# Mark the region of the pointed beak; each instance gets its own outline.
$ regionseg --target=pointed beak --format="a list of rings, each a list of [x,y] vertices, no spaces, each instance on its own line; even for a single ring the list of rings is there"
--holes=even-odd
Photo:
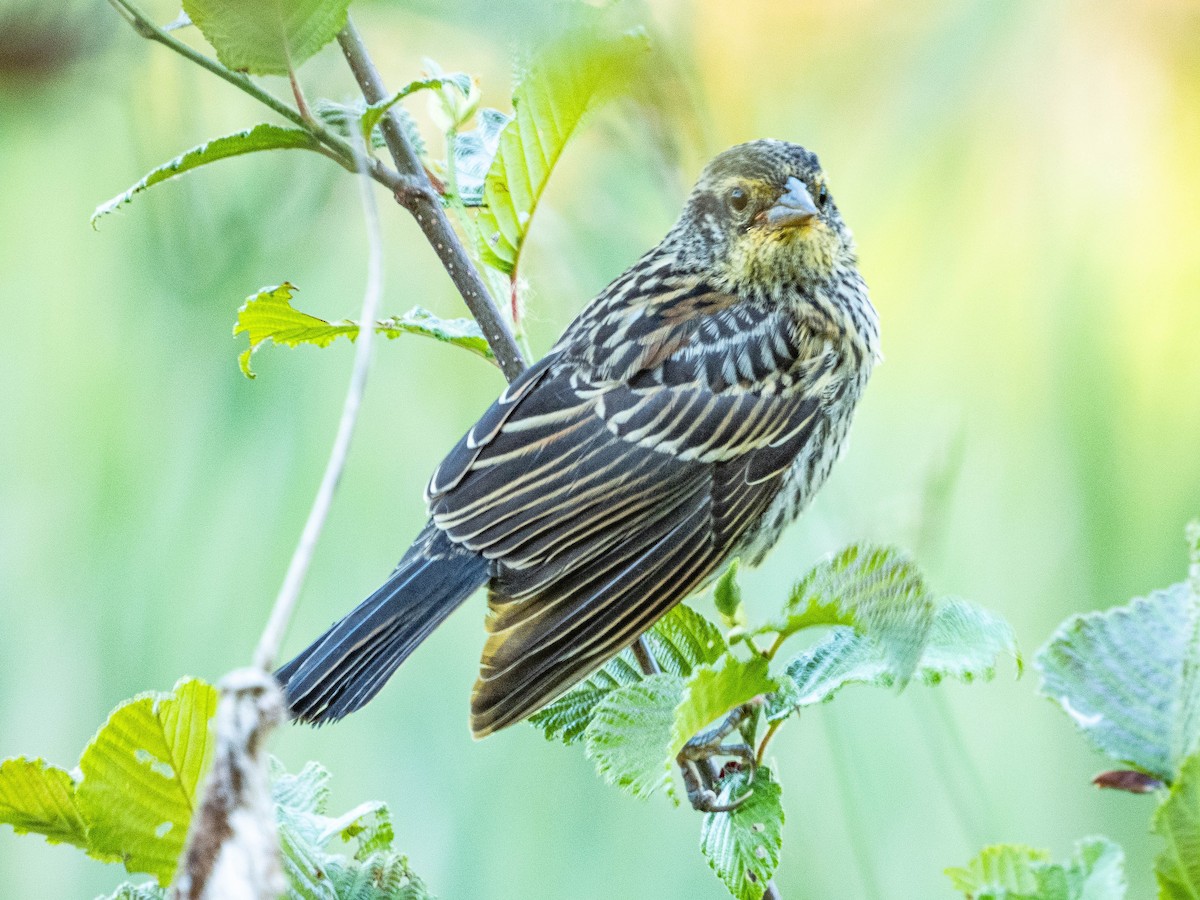
[[[818,210],[805,183],[798,178],[793,176],[786,181],[785,191],[772,207],[760,214],[759,218],[769,228],[784,228],[800,226],[807,223],[817,216]]]

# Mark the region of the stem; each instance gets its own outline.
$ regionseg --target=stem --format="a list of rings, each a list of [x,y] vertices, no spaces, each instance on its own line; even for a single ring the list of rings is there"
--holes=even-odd
[[[780,633],[765,653],[763,654],[768,661],[772,660],[778,651],[782,646],[786,640],[786,636],[784,634]]]
[[[762,766],[767,746],[773,737],[785,720],[780,719],[770,724],[760,744],[756,754],[756,765]]]
[[[218,61],[203,54],[179,40],[159,26],[136,6],[131,0],[109,0],[110,4],[119,12],[142,37],[161,44],[233,85],[297,126],[307,131],[337,154],[341,159],[342,164],[353,172],[357,155],[349,143],[326,128],[314,119],[309,119],[254,83],[248,76],[228,69]]]
[[[358,153],[360,194],[367,226],[369,252],[367,281],[359,320],[362,324],[356,342],[354,364],[335,439],[319,488],[270,616],[255,653],[255,664],[267,672],[271,668],[302,587],[346,461],[364,391],[370,363],[374,331],[370,324],[377,320],[382,292],[383,249],[378,211],[372,191],[365,147]]]
[[[388,110],[381,122],[381,129],[400,180],[399,188],[394,191],[397,201],[412,213],[483,332],[501,369],[510,382],[524,370],[526,363],[510,327],[468,256],[449,221],[417,155],[393,110]],[[348,18],[346,26],[338,35],[339,44],[367,102],[376,103],[389,96],[352,19]]]
[[[647,676],[661,673],[660,668],[650,652],[644,636],[641,636],[632,644],[631,649],[635,658],[643,672]]]
[[[316,118],[312,113],[299,81],[295,69],[289,63],[288,70],[289,81],[298,110],[302,118],[308,125],[316,122]]]

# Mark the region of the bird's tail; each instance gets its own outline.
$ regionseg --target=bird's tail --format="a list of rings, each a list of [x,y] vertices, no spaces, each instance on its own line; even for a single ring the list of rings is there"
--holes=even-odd
[[[487,578],[487,560],[455,544],[430,524],[401,560],[388,581],[305,650],[275,673],[295,719],[315,725],[337,720],[367,704],[414,649]]]

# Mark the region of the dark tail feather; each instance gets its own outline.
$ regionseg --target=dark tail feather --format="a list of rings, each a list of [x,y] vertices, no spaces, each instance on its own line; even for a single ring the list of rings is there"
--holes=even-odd
[[[430,524],[410,548],[387,582],[298,656],[275,672],[295,719],[313,724],[336,721],[370,701],[402,662],[456,608],[487,579],[488,560],[454,544]]]

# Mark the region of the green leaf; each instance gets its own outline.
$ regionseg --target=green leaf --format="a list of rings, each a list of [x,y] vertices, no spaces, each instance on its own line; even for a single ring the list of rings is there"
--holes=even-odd
[[[1124,900],[1127,888],[1124,870],[1124,852],[1118,845],[1103,837],[1089,837],[1077,842],[1071,859],[1064,863],[1050,862],[1047,852],[1017,845],[994,845],[986,848],[965,867],[944,870],[954,887],[972,900]]]
[[[359,324],[349,320],[330,322],[296,310],[291,304],[292,295],[296,288],[287,282],[277,286],[264,288],[249,297],[239,309],[233,334],[248,333],[249,347],[239,355],[239,367],[248,378],[256,377],[250,368],[251,356],[268,340],[277,344],[294,347],[304,343],[324,348],[343,335],[354,341],[360,330]],[[418,334],[461,347],[487,359],[492,358],[490,349],[477,323],[470,319],[442,319],[420,307],[415,307],[403,316],[384,319],[376,322],[376,332],[390,339],[394,339],[404,334]]]
[[[146,882],[137,884],[130,882],[122,884],[113,894],[97,900],[167,900],[168,890],[154,882]]]
[[[582,737],[595,708],[608,694],[619,687],[641,681],[643,675],[631,651],[625,650],[595,673],[532,716],[529,721],[543,730],[547,739],[558,739],[567,744],[574,743]],[[644,636],[651,655],[664,673],[688,677],[695,666],[713,662],[720,658],[726,649],[726,644],[718,629],[702,616],[681,602],[656,623]]]
[[[674,714],[685,683],[681,677],[664,673],[650,676],[635,684],[625,685],[610,692],[596,707],[584,735],[587,756],[594,761],[601,777],[638,797],[646,797],[668,784],[670,752]]]
[[[935,605],[934,618],[917,667],[916,677],[928,684],[935,684],[947,676],[968,683],[977,680],[989,680],[994,676],[997,657],[1012,656],[1019,676],[1023,671],[1024,663],[1018,650],[1011,626],[997,614],[962,599],[944,599]]]
[[[1182,583],[1110,610],[1070,617],[1039,652],[1035,661],[1043,676],[1042,693],[1059,704],[1097,749],[1123,764],[1144,771],[1170,784],[1181,761],[1180,748],[1195,746],[1196,717],[1187,713],[1191,705],[1185,701],[1185,667],[1196,633],[1196,606],[1186,583]]]
[[[501,133],[513,118],[497,110],[489,108],[481,108],[476,115],[476,128],[458,134],[454,141],[454,150],[451,162],[455,169],[459,198],[464,205],[476,207],[483,204],[485,180],[498,151]]]
[[[126,191],[96,208],[90,219],[93,228],[101,217],[114,211],[131,200],[137,194],[155,185],[207,164],[232,157],[265,150],[290,149],[318,150],[319,143],[306,131],[267,124],[260,124],[248,130],[217,138],[193,148],[153,170]]]
[[[1032,867],[1050,860],[1048,852],[1021,845],[1000,844],[987,847],[964,868],[947,868],[944,873],[951,879],[954,889],[971,896],[981,892],[1003,890],[1018,894],[1030,894],[1037,890],[1037,878]]]
[[[718,628],[701,615],[681,602],[657,622],[645,636],[652,657],[664,672],[685,677],[689,676],[697,666],[716,662],[724,655],[727,645]]]
[[[96,852],[123,857],[127,870],[155,875],[165,886],[176,868],[196,802],[197,789],[208,766],[214,746],[209,725],[217,707],[217,690],[197,679],[182,679],[170,694],[143,694],[117,707],[84,751],[79,764],[84,776],[77,789],[79,809],[89,825],[88,842]]]
[[[743,660],[727,653],[719,662],[698,667],[685,686],[682,697],[675,711],[670,757],[674,757],[688,741],[717,719],[722,718],[733,709],[757,696],[771,693],[779,687],[778,683],[768,675],[768,661],[762,656],[755,656],[748,660]]]
[[[795,586],[781,616],[759,632],[776,631],[782,638],[805,628],[821,625],[845,625],[872,636],[882,647],[897,684],[903,687],[915,671],[933,622],[934,602],[916,566],[903,554],[895,549],[862,545],[852,545],[814,568]]]
[[[1190,757],[1184,762],[1167,798],[1155,812],[1152,829],[1166,841],[1166,846],[1157,859],[1155,868],[1159,887],[1159,900],[1195,900],[1200,897],[1200,753]]]
[[[718,803],[728,803],[752,790],[748,799],[731,812],[706,814],[701,827],[701,849],[709,864],[734,897],[744,900],[760,900],[779,863],[784,819],[780,787],[766,766],[758,766],[752,777],[745,771],[736,771],[722,782]]]
[[[349,0],[211,0],[183,0],[183,9],[216,51],[219,60],[227,67],[236,71],[262,75],[285,75],[299,66],[337,36],[346,23]]]
[[[1200,521],[1194,521],[1188,524],[1185,533],[1189,554],[1188,588],[1189,592],[1188,613],[1190,620],[1182,667],[1180,695],[1175,727],[1172,736],[1172,758],[1177,764],[1200,751]]]
[[[336,900],[432,900],[432,896],[422,881],[411,869],[406,856],[393,852],[380,852],[372,854],[360,862],[347,865],[338,860],[330,860],[327,872]]]
[[[469,318],[442,319],[418,305],[399,317],[394,316],[380,321],[377,326],[377,332],[392,340],[404,334],[417,334],[457,346],[467,350],[485,359],[493,360],[492,352],[477,322]]]
[[[515,273],[531,219],[566,144],[588,112],[627,89],[635,80],[648,46],[644,33],[605,35],[601,29],[581,28],[550,44],[537,54],[520,78],[513,96],[514,116],[501,133],[499,148],[483,185],[486,208],[479,216],[480,254],[486,263],[510,276]]]
[[[822,641],[797,655],[787,666],[785,689],[768,699],[767,715],[769,722],[784,718],[794,710],[831,699],[842,687],[854,683],[891,687],[897,683],[898,675],[884,647],[873,637],[839,625]],[[930,631],[913,677],[926,684],[936,684],[948,676],[969,683],[975,680],[989,680],[994,676],[997,657],[1007,654],[1019,659],[1010,625],[995,614],[962,600],[946,600],[937,605]]]
[[[746,626],[746,618],[741,589],[737,581],[739,560],[734,558],[716,583],[714,589],[714,602],[723,622],[727,628],[731,628]]]
[[[471,77],[463,73],[454,73],[448,75],[418,79],[410,82],[390,96],[366,107],[361,118],[361,126],[364,134],[371,133],[389,109],[404,99],[419,91],[452,87],[458,90],[464,98],[471,94],[472,82]]]
[[[568,745],[576,742],[582,738],[597,705],[613,691],[623,686],[641,682],[643,675],[627,650],[612,660],[599,670],[549,704],[529,719],[532,724],[542,729],[548,740],[559,740]]]
[[[289,882],[289,896],[295,900],[393,900],[399,898],[422,900],[430,896],[419,878],[410,870],[406,858],[393,850],[394,829],[388,807],[380,802],[366,802],[338,817],[326,816],[330,791],[328,770],[311,761],[296,775],[286,774],[278,760],[271,759],[273,790],[284,870]],[[329,845],[336,842],[339,850],[349,843],[353,849],[352,859],[329,851]]]
[[[276,806],[300,813],[323,815],[326,811],[330,793],[330,783],[331,777],[327,769],[318,763],[311,761],[307,762],[299,773],[295,774],[288,773],[276,758],[270,757],[270,769],[272,788],[272,798]]]
[[[1188,523],[1185,529],[1185,539],[1189,553],[1189,585],[1193,595],[1200,598],[1200,518]]]
[[[87,850],[87,827],[78,806],[76,794],[77,784],[65,770],[50,765],[41,759],[30,760],[23,757],[0,762],[0,823],[12,825],[16,833],[39,833],[51,843],[69,843]]]

